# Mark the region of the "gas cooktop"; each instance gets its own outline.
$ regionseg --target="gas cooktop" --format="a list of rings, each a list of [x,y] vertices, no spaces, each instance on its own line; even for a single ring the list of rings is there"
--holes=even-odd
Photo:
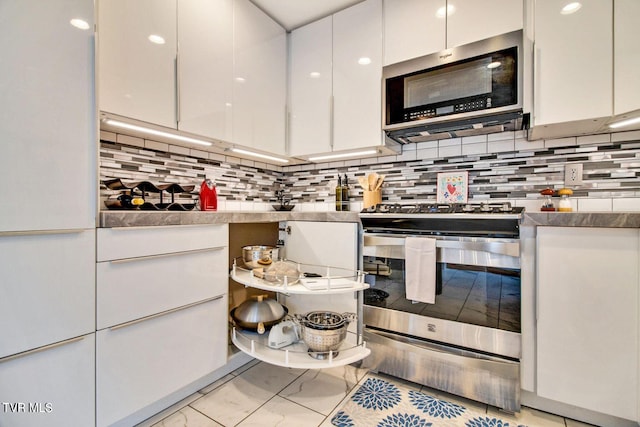
[[[457,204],[433,204],[429,203],[413,204],[378,204],[362,210],[361,213],[392,214],[520,214],[524,211],[523,207],[512,206],[510,202],[502,203],[479,203]]]

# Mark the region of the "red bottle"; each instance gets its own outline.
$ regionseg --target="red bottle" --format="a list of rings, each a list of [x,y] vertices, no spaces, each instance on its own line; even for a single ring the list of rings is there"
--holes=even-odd
[[[205,179],[201,185],[199,199],[200,197],[200,209],[204,211],[217,211],[217,196],[216,187],[210,179]]]

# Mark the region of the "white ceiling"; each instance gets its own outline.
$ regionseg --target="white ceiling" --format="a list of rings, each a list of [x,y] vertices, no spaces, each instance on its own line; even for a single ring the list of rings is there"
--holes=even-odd
[[[364,0],[250,0],[288,31],[290,31],[296,28],[324,17]]]

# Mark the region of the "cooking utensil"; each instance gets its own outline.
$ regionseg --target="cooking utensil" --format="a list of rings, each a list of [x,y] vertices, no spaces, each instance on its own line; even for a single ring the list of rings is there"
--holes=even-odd
[[[360,185],[364,190],[368,190],[368,181],[367,177],[363,176],[359,176],[358,179],[358,181]]]
[[[245,329],[256,330],[259,334],[263,334],[267,329],[279,322],[287,315],[288,309],[273,299],[269,298],[265,295],[260,295],[244,302],[232,309],[230,314],[234,322],[240,327]]]
[[[377,181],[378,179],[378,174],[374,172],[372,173],[371,173],[367,176],[368,186],[367,190],[371,190],[370,191],[374,189]]]
[[[355,313],[345,313],[341,314],[328,311],[315,311],[310,312],[305,315],[296,315],[294,318],[300,326],[300,334],[302,339],[309,348],[309,355],[317,359],[323,359],[329,356],[329,352],[333,352],[333,356],[338,356],[337,350],[346,337],[347,330],[349,322],[355,319]]]
[[[385,178],[385,175],[379,175],[376,182],[375,187],[372,189],[375,191],[379,190],[381,187]]]
[[[259,245],[252,245],[248,246],[243,246],[242,251],[243,261],[246,267],[251,269],[261,267],[269,267],[278,257],[278,248],[273,246]]]

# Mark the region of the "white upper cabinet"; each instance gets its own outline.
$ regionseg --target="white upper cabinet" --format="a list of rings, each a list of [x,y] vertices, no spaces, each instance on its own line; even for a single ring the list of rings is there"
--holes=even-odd
[[[232,141],[232,95],[233,67],[233,0],[179,0],[178,5],[178,84],[180,104],[178,114],[178,129],[224,141]]]
[[[368,0],[323,19],[294,30],[291,36],[291,95],[290,147],[289,156],[299,156],[382,146],[381,117],[382,26],[382,0]]]
[[[491,0],[487,1],[467,0],[447,0],[448,13],[447,22],[447,49],[498,35],[518,30],[523,28],[523,0]]]
[[[382,44],[382,0],[367,0],[333,15],[333,150],[336,151],[381,145],[383,141],[381,126],[381,112]]]
[[[290,84],[290,135],[289,150],[292,155],[306,155],[321,152],[331,152],[331,142],[332,77],[332,42],[333,18],[330,16],[292,31],[290,42],[291,65]]]
[[[599,121],[593,119],[609,117],[612,113],[613,84],[613,61],[612,0],[582,0],[582,7],[572,13],[562,12],[563,8],[568,2],[563,0],[547,0],[535,2],[534,23],[535,46],[534,51],[534,109],[533,122],[536,127],[565,122],[584,121],[580,129],[581,133],[588,133],[600,127]]]
[[[614,115],[640,109],[640,80],[637,75],[640,68],[640,45],[638,41],[638,30],[640,26],[640,2],[636,0],[614,0],[614,68],[615,72],[614,79],[615,86],[614,101]]]
[[[99,104],[100,110],[176,129],[176,30],[176,0],[99,0]]]
[[[0,10],[0,49],[2,53],[2,71],[0,75],[0,96],[3,106],[0,116],[0,139],[2,147],[0,158],[0,233],[14,231],[94,228],[96,213],[96,116],[94,86],[94,12],[92,0],[69,0],[62,2],[44,2],[36,0],[1,1]],[[82,19],[88,24],[85,30],[70,25],[70,19]]]
[[[287,51],[285,30],[248,0],[234,0],[234,50],[233,89],[233,142],[245,146],[277,154],[285,154],[286,75]]]
[[[392,64],[443,50],[446,45],[446,21],[443,14],[439,14],[446,6],[446,0],[384,0],[384,65]]]
[[[523,25],[523,2],[519,0],[484,0],[480,2],[476,0],[384,0],[384,65],[388,65],[501,34],[521,29]]]

